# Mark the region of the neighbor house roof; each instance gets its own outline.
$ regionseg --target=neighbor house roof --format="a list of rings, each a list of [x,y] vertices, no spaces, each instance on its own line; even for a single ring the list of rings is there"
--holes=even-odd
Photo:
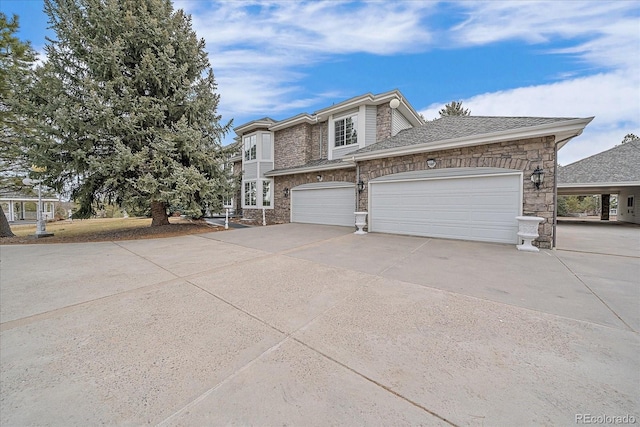
[[[37,201],[38,199],[37,194],[27,194],[16,191],[12,191],[7,189],[0,189],[0,201],[13,201],[17,202],[26,201]],[[51,202],[55,202],[59,201],[59,199],[43,191],[42,197],[42,201]]]
[[[558,167],[558,187],[609,185],[614,184],[619,185],[636,186],[640,185],[640,138],[626,143],[618,145],[606,151],[596,154],[563,167]]]
[[[360,160],[433,151],[492,143],[513,140],[530,138],[553,134],[560,147],[574,137],[581,134],[583,129],[593,118],[577,118],[511,117],[463,116],[448,116],[428,122],[421,126],[403,130],[393,137],[368,146],[345,156],[346,160]]]

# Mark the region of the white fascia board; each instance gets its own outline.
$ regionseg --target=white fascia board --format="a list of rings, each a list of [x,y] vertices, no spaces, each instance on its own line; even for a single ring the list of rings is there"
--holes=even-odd
[[[317,118],[310,115],[306,113],[302,113],[293,117],[278,122],[270,126],[269,129],[271,131],[275,131],[279,130],[299,124],[303,123],[314,124],[318,122]]]
[[[248,123],[239,126],[233,129],[236,134],[240,136],[251,131],[251,130],[263,128],[268,128],[276,122],[269,120],[255,120]]]
[[[319,110],[315,112],[315,116],[321,121],[325,120],[331,115],[339,114],[340,112],[365,105],[380,105],[389,102],[394,99],[397,99],[401,102],[398,108],[405,117],[415,126],[425,123],[399,90],[393,90],[381,94],[375,95],[370,93],[353,98],[324,109]]]
[[[424,123],[417,112],[413,108],[406,100],[404,96],[397,89],[377,95],[369,93],[355,97],[323,109],[317,111],[312,115],[304,113],[295,116],[278,122],[271,123],[268,130],[276,131],[302,123],[314,124],[326,120],[332,115],[365,105],[380,105],[389,102],[393,99],[398,99],[400,103],[399,109],[406,118],[415,126],[420,125]],[[235,129],[239,130],[245,126],[250,125],[248,124]]]
[[[356,164],[346,161],[334,164],[308,167],[296,169],[292,169],[280,171],[271,171],[264,173],[265,178],[266,177],[283,176],[297,174],[323,171],[341,169],[345,169],[354,168]]]
[[[527,139],[549,135],[562,135],[562,141],[567,141],[573,137],[580,135],[588,123],[592,121],[594,117],[582,118],[524,128],[501,131],[478,135],[469,136],[439,141],[393,148],[367,153],[348,155],[343,158],[358,161],[389,157],[393,157],[413,154],[440,151],[450,149],[481,145],[508,141],[513,140],[520,140]]]
[[[586,188],[609,187],[631,187],[640,186],[640,181],[626,181],[624,182],[610,182],[588,183],[558,183],[557,186],[559,188]]]

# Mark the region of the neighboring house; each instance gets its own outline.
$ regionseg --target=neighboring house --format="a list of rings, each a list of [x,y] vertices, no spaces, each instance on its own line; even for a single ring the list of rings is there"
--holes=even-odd
[[[544,217],[545,221],[540,227],[539,245],[544,248],[551,247],[554,231],[556,151],[572,138],[579,135],[593,118],[482,117],[446,117],[425,123],[400,92],[395,90],[377,95],[365,94],[308,114],[304,113],[281,121],[265,118],[249,122],[234,129],[242,145],[242,160],[235,165],[242,170],[241,200],[244,217],[259,220],[263,210],[269,222],[296,222],[354,226],[354,211],[368,211],[368,231],[505,243],[518,243],[516,216],[524,214]],[[538,166],[544,173],[544,181],[538,190],[529,179]]]
[[[640,138],[614,147],[608,150],[559,168],[558,173],[558,195],[587,195],[600,194],[602,199],[602,214],[601,219],[608,220],[610,195],[618,194],[617,220],[625,222],[640,224],[640,212],[636,209],[640,196]]]
[[[37,216],[37,211],[38,197],[30,196],[12,192],[0,192],[0,201],[5,215],[9,222],[24,220],[35,220]],[[55,204],[59,202],[57,198],[46,197],[42,197],[43,218],[46,220],[53,219],[55,211]]]

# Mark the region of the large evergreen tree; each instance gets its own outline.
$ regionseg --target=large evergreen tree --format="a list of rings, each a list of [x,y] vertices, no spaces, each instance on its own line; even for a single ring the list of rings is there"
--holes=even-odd
[[[107,199],[133,212],[150,209],[154,226],[168,224],[167,209],[175,209],[194,217],[200,217],[207,208],[220,209],[220,196],[228,192],[229,181],[222,166],[226,155],[221,145],[223,136],[229,131],[230,123],[222,124],[217,111],[219,97],[202,38],[198,39],[192,28],[190,17],[181,10],[174,11],[170,0],[45,0],[45,9],[57,38],[46,45],[47,60],[37,71],[37,81],[30,95],[32,113],[43,119],[43,136],[30,150],[33,163],[47,168],[48,183],[58,189],[67,189],[80,206],[76,216],[85,217],[93,212],[96,201]]]
[[[29,119],[21,114],[20,102],[24,99],[22,95],[24,88],[29,86],[32,73],[32,65],[35,60],[36,56],[29,43],[19,40],[15,35],[19,27],[19,20],[15,15],[10,19],[4,14],[0,12],[0,190],[16,191],[20,180],[19,175],[27,171],[25,151],[25,139],[29,137],[31,129]],[[9,237],[14,236],[0,204],[0,237]]]
[[[469,116],[471,112],[467,109],[463,109],[461,101],[453,101],[450,103],[445,105],[445,107],[439,111],[440,117],[453,116]]]

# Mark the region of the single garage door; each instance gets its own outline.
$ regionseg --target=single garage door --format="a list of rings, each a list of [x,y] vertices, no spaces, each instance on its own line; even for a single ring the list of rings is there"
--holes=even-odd
[[[369,231],[490,242],[517,243],[518,226],[515,217],[522,214],[522,172],[513,170],[492,168],[452,168],[436,170],[411,172],[380,177],[369,182]]]
[[[355,226],[355,184],[347,182],[308,183],[291,189],[291,222],[347,226]]]

